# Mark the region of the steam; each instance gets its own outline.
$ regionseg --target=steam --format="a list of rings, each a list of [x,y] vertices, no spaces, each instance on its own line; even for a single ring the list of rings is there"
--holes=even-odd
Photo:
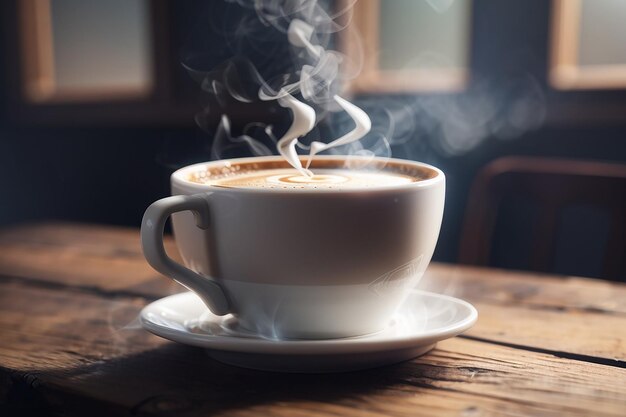
[[[295,168],[303,175],[310,177],[314,174],[308,169],[314,155],[322,151],[359,140],[371,130],[371,122],[366,113],[356,106],[337,95],[333,95],[333,99],[353,120],[355,125],[354,129],[341,137],[328,143],[316,141],[309,145],[310,150],[306,168],[303,168],[296,149],[299,144],[298,139],[311,131],[315,125],[316,114],[313,108],[293,97],[289,91],[299,91],[305,99],[314,99],[319,88],[323,88],[324,84],[315,81],[316,77],[321,77],[327,83],[338,75],[340,59],[334,51],[327,53],[323,46],[313,44],[311,39],[315,31],[314,27],[299,18],[295,18],[290,23],[287,32],[288,40],[293,46],[303,48],[316,61],[314,65],[304,65],[300,71],[300,80],[282,88],[277,96],[269,96],[263,90],[259,90],[259,97],[263,100],[278,100],[280,105],[291,110],[294,119],[290,127],[277,144],[279,153]]]
[[[517,74],[497,79],[475,80],[471,88],[459,94],[437,94],[413,96],[378,97],[363,97],[358,104],[376,121],[372,134],[385,138],[394,155],[410,159],[419,158],[454,157],[470,153],[489,141],[510,141],[542,126],[546,116],[546,100],[545,93],[536,78],[528,74]],[[349,120],[339,120],[335,123],[340,127],[342,123],[349,123]]]
[[[287,94],[277,99],[281,106],[288,108],[292,111],[293,116],[293,120],[289,129],[277,143],[279,153],[295,168],[303,175],[309,177],[313,175],[309,170],[303,168],[295,147],[298,143],[298,138],[305,135],[312,130],[315,124],[315,112],[313,108],[299,101],[289,94]]]
[[[330,142],[326,143],[315,141],[311,143],[307,167],[309,167],[313,156],[318,153],[335,147],[348,144],[355,141],[359,140],[371,130],[371,120],[365,112],[353,104],[337,95],[332,97],[346,112],[351,117],[355,124],[354,129],[341,137]],[[314,27],[299,19],[294,19],[290,24],[288,31],[288,39],[292,45],[305,48],[310,55],[319,61],[319,67],[323,68],[328,68],[328,62],[333,61],[334,54],[327,54],[323,48],[317,45],[313,45],[310,40],[314,32]],[[302,68],[302,76],[301,83],[306,85],[313,77],[313,73],[321,71],[318,67],[311,69],[310,65]],[[337,59],[335,57],[333,68],[334,72],[332,76],[336,76],[339,67]],[[305,98],[310,95],[306,92],[311,89],[305,89],[303,94]],[[287,159],[293,165],[294,161]]]
[[[365,111],[338,95],[338,91],[354,63],[338,52],[329,48],[332,34],[346,27],[353,2],[331,15],[316,0],[283,1],[275,0],[263,1],[225,0],[254,12],[260,23],[269,31],[275,30],[281,33],[291,48],[293,67],[264,77],[261,70],[249,60],[237,55],[230,58],[210,72],[202,72],[186,67],[203,89],[211,95],[222,114],[211,153],[213,158],[220,158],[224,148],[246,146],[254,155],[268,155],[274,147],[302,176],[309,177],[314,174],[308,169],[315,154],[359,141],[371,130],[371,122]],[[235,106],[256,103],[276,103],[291,114],[291,123],[279,139],[274,136],[274,125],[265,119],[253,123],[257,131],[261,128],[260,136],[254,137],[246,132],[247,125],[242,135],[233,135],[227,109],[232,100]],[[351,129],[330,141],[310,140],[313,131],[329,112],[344,112],[351,120]],[[234,36],[245,37],[260,32],[248,17],[243,17]],[[308,162],[303,166],[298,153],[299,149],[308,151]],[[203,120],[213,109],[206,109],[197,119],[202,127]],[[259,44],[251,40],[250,45],[254,45],[254,52],[258,52]],[[303,137],[308,137],[310,144],[303,141]],[[274,59],[283,58],[275,55]]]
[[[255,155],[262,156],[272,155],[272,152],[267,145],[245,133],[234,138],[231,132],[230,121],[227,115],[222,115],[219,128],[214,138],[214,145],[212,148],[211,155],[212,159],[222,159],[222,154],[218,151],[226,149],[230,146],[238,144],[246,144]],[[244,132],[249,128],[255,125],[247,125]],[[271,134],[271,130],[265,127],[267,133]]]
[[[334,154],[389,157],[393,155],[410,159],[437,159],[433,152],[449,158],[473,151],[488,140],[510,140],[541,126],[546,114],[545,94],[540,84],[533,76],[525,74],[482,80],[479,74],[472,74],[472,83],[468,90],[458,94],[432,94],[360,97],[355,103],[341,97],[341,87],[359,73],[362,60],[360,48],[354,48],[348,57],[333,49],[333,34],[345,30],[348,37],[359,39],[350,25],[352,1],[333,13],[328,12],[324,0],[224,0],[222,4],[234,11],[215,13],[219,20],[212,22],[211,31],[223,35],[224,48],[219,48],[209,71],[196,70],[197,63],[189,63],[186,68],[210,98],[209,106],[195,120],[214,137],[210,157],[217,159],[250,154],[261,156],[278,152],[303,176],[313,175],[309,169],[313,155],[323,152]],[[453,0],[427,0],[439,13],[446,13]],[[433,52],[417,57],[420,61],[433,59]],[[301,164],[299,156],[302,152],[308,154],[308,159]],[[245,121],[234,119],[243,113]],[[353,167],[348,156],[348,167]]]

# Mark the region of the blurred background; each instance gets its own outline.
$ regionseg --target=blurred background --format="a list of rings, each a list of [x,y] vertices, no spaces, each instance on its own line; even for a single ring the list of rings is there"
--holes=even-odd
[[[371,142],[376,151],[439,166],[447,175],[446,213],[434,260],[586,276],[626,281],[626,24],[626,2],[619,0],[402,0],[386,1],[360,0],[350,16],[340,15],[347,29],[321,36],[328,46],[340,52],[352,71],[343,81],[346,95],[372,115],[376,137]],[[290,115],[283,109],[254,102],[232,103],[220,99],[216,86],[206,86],[210,71],[236,55],[251,59],[262,74],[288,72],[292,57],[280,24],[264,22],[247,1],[81,0],[5,0],[0,7],[0,226],[53,220],[139,226],[144,209],[154,200],[169,195],[169,176],[177,167],[218,157],[250,156],[250,149],[240,145],[216,151],[214,140],[222,112],[229,115],[234,136],[246,132],[251,122],[273,123],[276,133],[286,130]],[[346,118],[330,113],[315,132],[320,139],[345,129]],[[352,2],[319,2],[330,11],[346,9]]]

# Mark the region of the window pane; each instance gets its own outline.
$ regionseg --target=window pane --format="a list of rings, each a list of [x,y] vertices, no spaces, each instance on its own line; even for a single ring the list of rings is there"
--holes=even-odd
[[[71,92],[88,92],[110,90],[116,92],[145,90],[151,83],[149,28],[149,7],[147,0],[51,0],[51,19],[53,38],[54,86],[58,93]]]
[[[394,1],[380,1],[380,68],[384,70],[439,68],[466,68],[468,56],[470,8],[471,4],[470,0],[392,0]]]
[[[579,42],[578,64],[582,66],[626,64],[626,0],[583,0],[581,12]]]

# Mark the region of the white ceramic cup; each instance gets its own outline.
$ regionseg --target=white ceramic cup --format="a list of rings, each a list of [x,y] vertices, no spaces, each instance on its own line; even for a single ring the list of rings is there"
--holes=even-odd
[[[438,168],[412,161],[377,158],[367,165],[417,176],[420,180],[401,185],[362,189],[301,189],[229,188],[192,182],[191,178],[200,174],[241,167],[265,168],[286,165],[280,157],[257,157],[216,161],[188,166],[173,173],[171,177],[172,196],[155,202],[146,211],[142,222],[141,237],[145,257],[155,269],[197,293],[213,313],[220,315],[232,313],[244,329],[272,338],[332,338],[362,335],[382,330],[422,275],[432,256],[438,237],[444,208],[445,176]],[[177,246],[186,266],[173,261],[165,252],[162,239],[165,222],[171,214]],[[343,167],[348,159],[336,156],[317,156],[312,166]]]

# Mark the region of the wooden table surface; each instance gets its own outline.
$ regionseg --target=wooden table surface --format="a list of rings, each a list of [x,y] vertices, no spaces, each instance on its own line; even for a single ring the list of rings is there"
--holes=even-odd
[[[166,341],[139,329],[135,320],[140,309],[151,301],[182,289],[152,270],[143,260],[136,229],[56,223],[16,227],[0,231],[0,415],[54,415],[109,416],[113,415],[232,416],[468,416],[626,416],[626,286],[595,280],[432,264],[421,286],[468,299],[480,310],[478,324],[464,335],[441,342],[432,352],[411,361],[373,370],[341,374],[302,375],[265,373],[228,366],[209,359],[203,350]]]

